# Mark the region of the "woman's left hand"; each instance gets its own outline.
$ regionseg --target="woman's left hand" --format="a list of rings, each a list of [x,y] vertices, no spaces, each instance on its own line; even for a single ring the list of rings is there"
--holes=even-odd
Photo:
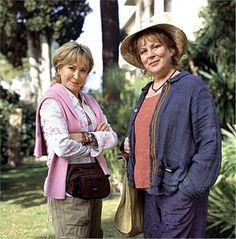
[[[127,136],[124,141],[124,152],[128,154],[130,153],[129,140],[129,139]]]
[[[96,131],[109,131],[109,125],[103,122],[100,122],[97,126],[95,130]]]
[[[82,143],[83,139],[83,137],[82,133],[71,133],[70,135],[71,139],[72,139],[80,143]]]
[[[84,144],[82,143],[86,143],[86,140],[84,140],[88,137],[84,137],[90,132],[82,132],[78,133],[71,133],[70,135],[71,139],[72,139],[78,142]],[[109,125],[107,123],[101,122],[97,125],[97,126],[95,130],[95,132],[98,131],[109,131]],[[97,147],[97,140],[95,140],[94,143],[92,143],[89,145]]]

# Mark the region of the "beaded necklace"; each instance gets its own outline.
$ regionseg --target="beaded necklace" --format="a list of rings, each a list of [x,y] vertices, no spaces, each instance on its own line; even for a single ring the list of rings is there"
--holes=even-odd
[[[163,84],[159,87],[156,89],[154,87],[154,80],[151,86],[152,89],[155,93],[159,91],[168,80],[173,76],[176,71],[176,68],[174,71],[167,80],[165,80]]]

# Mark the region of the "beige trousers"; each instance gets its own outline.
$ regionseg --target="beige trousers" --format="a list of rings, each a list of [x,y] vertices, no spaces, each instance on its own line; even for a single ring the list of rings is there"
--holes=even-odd
[[[49,208],[51,212],[53,228],[54,228],[56,239],[70,239],[93,238],[103,238],[103,232],[101,228],[102,199],[84,200],[79,198],[71,197],[67,197],[63,200],[54,199],[50,199]]]

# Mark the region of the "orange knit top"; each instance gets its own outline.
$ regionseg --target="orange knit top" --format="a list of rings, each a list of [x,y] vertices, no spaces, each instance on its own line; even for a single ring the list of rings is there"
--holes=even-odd
[[[145,99],[141,107],[135,120],[135,160],[134,175],[135,187],[138,188],[149,188],[150,186],[150,182],[149,178],[150,172],[150,159],[149,161],[150,152],[149,147],[150,149],[149,130],[150,124],[153,113],[159,96],[159,93],[158,95],[148,98]]]

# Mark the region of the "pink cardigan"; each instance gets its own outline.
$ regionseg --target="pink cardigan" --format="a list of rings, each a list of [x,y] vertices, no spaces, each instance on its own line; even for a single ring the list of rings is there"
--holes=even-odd
[[[54,84],[45,94],[41,100],[38,107],[36,114],[36,124],[35,143],[34,156],[39,157],[47,154],[46,144],[44,139],[42,130],[40,122],[40,114],[39,114],[42,103],[50,97],[58,101],[64,116],[67,122],[69,132],[71,133],[80,132],[80,122],[76,115],[70,98],[64,87],[60,84]],[[68,160],[63,158],[59,158],[55,153],[51,159],[47,177],[44,184],[44,196],[57,199],[65,199],[66,177],[68,164]],[[97,102],[92,97],[85,93],[81,92],[88,104],[93,110],[96,116],[98,123],[103,121],[103,114],[100,107]],[[105,174],[109,174],[109,170],[105,159],[101,153],[97,158],[98,161]]]

